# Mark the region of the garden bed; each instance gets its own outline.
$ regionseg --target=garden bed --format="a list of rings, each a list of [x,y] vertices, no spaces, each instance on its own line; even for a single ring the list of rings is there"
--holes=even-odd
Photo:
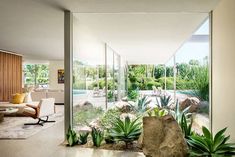
[[[125,147],[125,143],[120,141],[121,142],[113,143],[115,144],[110,144],[102,143],[100,147],[93,146],[93,145],[92,141],[88,141],[87,144],[83,145],[76,145],[76,147],[83,148],[91,148],[98,149],[113,150],[125,151],[138,152],[142,152],[142,149],[138,147],[138,145],[136,141],[135,141],[131,144],[128,145],[128,148]]]

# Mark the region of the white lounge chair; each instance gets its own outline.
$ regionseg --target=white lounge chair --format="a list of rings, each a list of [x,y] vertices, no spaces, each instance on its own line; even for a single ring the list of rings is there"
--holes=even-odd
[[[53,98],[48,98],[46,99],[41,99],[38,105],[33,105],[27,104],[24,110],[23,114],[27,116],[29,116],[35,119],[38,119],[38,122],[36,123],[25,123],[25,125],[39,125],[43,126],[44,123],[51,122],[56,122],[54,121],[50,121],[48,120],[51,115],[55,114],[55,104],[54,106],[55,99]]]

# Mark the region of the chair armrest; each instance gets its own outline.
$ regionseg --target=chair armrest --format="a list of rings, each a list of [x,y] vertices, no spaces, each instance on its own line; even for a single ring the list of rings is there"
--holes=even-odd
[[[40,107],[37,105],[38,106],[30,104],[26,104],[27,107],[32,107],[30,108],[36,109]]]
[[[37,105],[26,104],[26,106],[34,109],[36,113],[35,115],[31,115],[31,117],[36,118],[38,118],[39,117],[40,107],[39,105],[35,106]]]

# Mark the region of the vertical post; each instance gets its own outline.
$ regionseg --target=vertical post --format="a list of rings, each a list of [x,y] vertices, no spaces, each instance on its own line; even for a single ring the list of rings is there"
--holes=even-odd
[[[113,104],[115,101],[115,93],[116,95],[115,89],[116,91],[115,84],[115,53],[112,49],[112,55],[113,53],[112,58],[113,58],[112,61],[113,59],[112,67],[112,71],[113,79],[112,77],[113,87],[112,91],[113,93],[113,97],[114,95],[113,100]]]
[[[122,86],[121,79],[121,58],[119,54],[118,57],[118,93],[117,91],[118,95],[118,100],[121,100],[121,84]]]
[[[105,109],[107,110],[108,105],[107,107],[108,103],[108,83],[107,80],[108,82],[107,77],[108,76],[107,73],[108,72],[107,65],[107,45],[105,42]]]
[[[213,22],[213,13],[212,10],[209,14],[209,63],[208,61],[209,65],[208,64],[209,68],[209,112],[210,126],[211,132],[213,129],[212,130],[213,126],[213,121],[212,114],[213,109],[212,88],[212,70],[213,72],[212,65],[212,59],[213,51],[212,47],[213,43],[212,39],[213,33],[212,34],[213,30],[212,24]]]
[[[165,95],[166,93],[166,63],[164,66],[165,71],[164,72],[164,83],[165,81],[164,87]]]
[[[174,102],[176,102],[176,63],[175,54],[173,57],[174,62],[174,66],[173,70],[174,74]]]
[[[65,109],[64,112],[65,117],[64,118],[65,124],[64,130],[65,128],[65,134],[66,134],[69,127],[70,126],[72,126],[72,86],[73,80],[72,76],[73,68],[72,64],[73,60],[73,16],[71,12],[66,10],[65,12],[64,10],[64,63],[65,73],[64,94],[65,99],[64,104]]]
[[[96,77],[97,82],[97,86],[99,91],[99,65],[97,65],[96,69],[97,75],[97,79]]]

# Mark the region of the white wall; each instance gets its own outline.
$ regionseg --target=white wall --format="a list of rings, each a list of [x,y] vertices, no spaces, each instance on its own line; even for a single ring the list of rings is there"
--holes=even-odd
[[[64,89],[64,84],[58,84],[58,69],[64,69],[64,61],[49,61],[49,88],[52,89]]]
[[[212,69],[213,67],[212,74],[212,120],[213,130],[216,131],[225,127],[228,127],[227,133],[231,135],[231,138],[234,143],[235,139],[235,68],[235,8],[235,0],[222,0],[217,7],[213,10],[212,36]]]

